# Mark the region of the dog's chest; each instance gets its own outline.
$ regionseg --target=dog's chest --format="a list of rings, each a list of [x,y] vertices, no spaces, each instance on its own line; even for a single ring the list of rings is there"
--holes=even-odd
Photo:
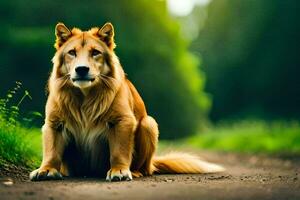
[[[108,131],[108,127],[107,123],[103,122],[99,122],[96,124],[92,123],[87,120],[83,120],[79,122],[67,123],[65,125],[63,136],[66,140],[68,140],[72,139],[80,149],[85,150],[93,150],[93,146],[94,147],[96,142],[101,138],[99,137],[106,137],[107,131]]]
[[[110,158],[108,142],[107,137],[108,132],[108,128],[105,123],[100,123],[95,126],[91,128],[82,124],[77,124],[66,124],[64,129],[63,136],[67,142],[63,158],[69,167],[69,173],[73,176],[97,176],[104,177],[109,168],[109,158]]]

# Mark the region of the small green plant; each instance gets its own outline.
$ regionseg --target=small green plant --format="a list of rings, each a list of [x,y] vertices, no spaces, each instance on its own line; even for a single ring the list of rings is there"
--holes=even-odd
[[[24,91],[24,95],[22,97],[18,102],[16,105],[10,105],[11,101],[22,85],[22,83],[17,81],[16,84],[16,85],[13,89],[8,91],[6,98],[4,98],[0,99],[0,116],[2,120],[8,122],[6,125],[9,127],[18,125],[19,109],[19,107],[26,97],[30,98],[28,99],[32,99],[32,98],[27,90]]]
[[[22,85],[20,82],[16,82],[16,86],[11,90],[9,90],[5,98],[0,98],[0,164],[1,168],[1,162],[7,162],[28,167],[34,167],[39,159],[41,149],[37,140],[40,140],[40,135],[38,130],[34,128],[30,128],[27,126],[22,125],[26,122],[26,118],[21,118],[20,113],[20,106],[26,98],[32,99],[29,92],[25,89],[23,95],[20,100],[14,103],[14,98],[17,93],[22,89]],[[35,112],[35,115],[42,114]],[[27,121],[31,121],[28,118]]]

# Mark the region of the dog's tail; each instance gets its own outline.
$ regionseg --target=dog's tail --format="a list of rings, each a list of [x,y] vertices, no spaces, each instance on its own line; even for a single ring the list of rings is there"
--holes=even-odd
[[[153,160],[153,164],[155,168],[155,173],[162,174],[186,174],[209,173],[220,172],[225,171],[225,168],[220,165],[215,164],[200,160],[198,157],[190,154],[184,153],[171,153],[166,155],[158,157],[154,157]]]

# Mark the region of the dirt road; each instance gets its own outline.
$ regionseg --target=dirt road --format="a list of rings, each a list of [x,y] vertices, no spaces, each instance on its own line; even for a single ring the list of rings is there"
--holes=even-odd
[[[227,172],[216,174],[188,175],[158,175],[136,179],[130,182],[114,182],[110,183],[103,180],[95,179],[67,179],[59,181],[31,182],[27,180],[20,180],[12,179],[14,183],[11,183],[11,179],[2,177],[2,182],[0,185],[0,199],[47,199],[51,200],[56,199],[137,199],[199,199],[207,200],[212,199],[252,199],[270,199],[274,200],[293,199],[300,199],[300,158],[285,159],[273,158],[262,156],[255,156],[206,152],[201,152],[200,156],[210,161],[221,163],[227,168]]]

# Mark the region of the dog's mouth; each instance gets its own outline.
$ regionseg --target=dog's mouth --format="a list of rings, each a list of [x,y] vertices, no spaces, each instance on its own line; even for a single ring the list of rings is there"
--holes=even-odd
[[[80,88],[86,88],[91,87],[93,83],[95,80],[95,78],[93,77],[87,77],[89,76],[84,77],[80,77],[76,76],[78,77],[71,78],[73,85]]]
[[[95,78],[89,77],[77,77],[70,79],[74,82],[92,82],[96,79]]]

